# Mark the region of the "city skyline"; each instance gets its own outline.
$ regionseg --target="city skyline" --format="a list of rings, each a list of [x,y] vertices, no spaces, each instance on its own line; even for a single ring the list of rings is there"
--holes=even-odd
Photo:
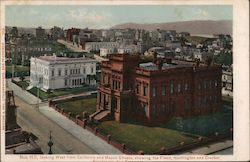
[[[31,6],[33,5],[25,6],[12,5],[10,6],[6,6],[5,25],[7,26],[34,27],[41,26],[44,28],[49,28],[56,26],[67,28],[75,27],[82,28],[94,28],[98,29],[109,28],[115,25],[125,23],[162,23],[183,21],[206,20],[232,20],[232,6],[228,5],[194,5],[190,6],[186,5],[167,5],[163,6],[155,5],[144,5],[134,6],[124,5],[120,6],[114,5],[82,6],[50,6],[46,5],[40,6]]]

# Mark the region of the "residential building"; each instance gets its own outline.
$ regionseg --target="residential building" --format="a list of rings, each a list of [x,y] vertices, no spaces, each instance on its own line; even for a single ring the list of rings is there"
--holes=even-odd
[[[221,66],[216,64],[212,64],[209,60],[203,63],[196,60],[197,62],[155,58],[151,59],[142,59],[139,55],[119,54],[112,54],[109,61],[103,61],[101,64],[101,81],[98,88],[97,103],[97,111],[91,117],[95,120],[100,120],[112,119],[119,122],[123,122],[129,120],[136,120],[150,124],[162,122],[169,120],[175,116],[180,116],[184,117],[189,116],[195,116],[215,112],[221,108],[221,77],[222,73]]]
[[[89,52],[94,51],[100,51],[101,48],[118,48],[119,44],[116,42],[86,42],[85,45],[85,50]]]
[[[72,42],[73,42],[73,35],[79,35],[80,29],[74,28],[70,28],[72,29],[68,29],[66,33],[66,40]]]
[[[36,29],[36,38],[41,39],[42,39],[46,38],[45,29],[41,28],[43,27],[39,27],[37,28]]]
[[[222,87],[225,87],[225,90],[233,91],[233,72],[231,71],[224,71],[223,69],[222,74]]]
[[[100,56],[105,57],[109,54],[110,54],[114,53],[115,49],[116,48],[100,48]]]
[[[45,90],[53,89],[68,88],[81,87],[83,84],[94,85],[96,84],[95,78],[96,72],[96,61],[93,59],[83,57],[79,58],[57,57],[56,55],[50,56],[45,55],[38,57],[32,57],[30,60],[30,81],[31,85],[35,86],[39,86],[41,88]]]

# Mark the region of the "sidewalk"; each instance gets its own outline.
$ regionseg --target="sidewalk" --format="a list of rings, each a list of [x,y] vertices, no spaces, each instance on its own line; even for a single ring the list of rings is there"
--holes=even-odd
[[[218,150],[223,150],[229,148],[231,148],[233,145],[233,141],[231,140],[226,140],[224,141],[223,141],[211,144],[205,146],[190,150],[191,151],[184,152],[180,154],[183,155],[206,155],[214,153],[220,151]]]
[[[38,102],[38,101],[37,97],[33,95],[25,90],[24,90],[15,84],[11,82],[11,79],[6,79],[7,80],[8,88],[8,89],[13,90],[15,95],[20,97],[20,98],[26,102],[31,105],[37,104]],[[41,103],[41,101],[39,98],[39,103]]]
[[[77,138],[88,146],[99,154],[121,154],[123,153],[111,145],[109,145],[109,144],[98,137],[94,135],[90,132],[75,124],[75,123],[48,106],[49,105],[44,105],[39,108],[39,111],[43,114],[48,118],[53,121],[73,135],[73,136]]]

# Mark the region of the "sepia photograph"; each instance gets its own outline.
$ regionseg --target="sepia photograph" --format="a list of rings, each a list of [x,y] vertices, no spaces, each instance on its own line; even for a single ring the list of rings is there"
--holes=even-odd
[[[242,8],[249,5],[247,1],[226,1],[218,2],[194,1],[189,3],[180,1],[138,1],[134,2],[116,1],[44,1],[5,1],[1,5],[1,161],[147,161],[192,161],[249,160],[249,44],[243,45],[250,39],[246,21],[241,22],[246,26],[240,26],[237,22],[241,20],[239,9],[244,13],[249,12],[248,8]]]

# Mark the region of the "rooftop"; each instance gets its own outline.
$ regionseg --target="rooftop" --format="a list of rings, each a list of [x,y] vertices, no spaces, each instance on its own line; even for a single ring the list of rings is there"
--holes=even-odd
[[[162,66],[162,70],[165,70],[175,68],[189,67],[193,67],[192,66],[191,64],[184,64],[168,63],[163,63]],[[139,64],[139,67],[145,70],[152,71],[154,71],[159,70],[159,66],[156,64],[152,62],[146,62],[148,63],[143,63]]]
[[[84,57],[75,58],[63,57],[59,57],[55,55],[51,56],[46,55],[42,56],[36,58],[38,59],[50,62],[67,62],[78,61],[76,62],[83,61],[95,61],[95,60],[90,58]]]

